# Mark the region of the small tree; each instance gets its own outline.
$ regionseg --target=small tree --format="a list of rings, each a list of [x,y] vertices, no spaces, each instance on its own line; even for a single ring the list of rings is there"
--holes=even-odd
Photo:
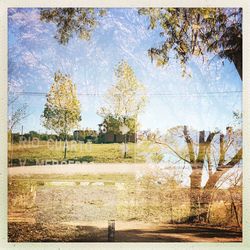
[[[8,106],[8,142],[12,143],[17,142],[19,142],[20,137],[17,133],[14,137],[13,130],[27,117],[28,117],[29,114],[27,114],[27,107],[28,107],[26,103],[22,105],[17,104],[16,102],[18,98],[14,96],[10,95],[9,97]]]
[[[64,75],[60,72],[56,72],[54,77],[54,81],[47,96],[47,100],[42,116],[43,124],[45,128],[55,131],[58,135],[63,134],[65,143],[64,144],[64,158],[66,158],[67,148],[67,135],[69,131],[78,126],[78,122],[81,120],[80,111],[80,103],[77,97],[76,90],[76,86],[72,82],[72,81],[68,75]]]
[[[144,85],[138,81],[133,70],[129,64],[125,61],[121,61],[118,65],[117,69],[115,70],[115,74],[117,82],[108,90],[105,96],[105,104],[98,113],[105,119],[114,118],[116,122],[120,125],[120,132],[123,127],[125,131],[125,126],[129,129],[128,122],[133,120],[135,125],[137,122],[138,114],[142,112],[146,104],[147,99],[146,94],[146,90]],[[125,149],[126,149],[126,139],[127,132],[125,132],[124,135]],[[123,156],[126,157],[126,150]]]

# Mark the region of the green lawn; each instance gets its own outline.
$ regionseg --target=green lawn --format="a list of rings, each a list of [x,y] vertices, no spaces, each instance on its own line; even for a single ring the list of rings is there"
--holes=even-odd
[[[153,145],[148,142],[138,144],[134,143],[127,144],[128,150],[127,158],[123,158],[123,145],[118,143],[108,144],[79,144],[68,142],[67,160],[70,160],[84,162],[109,163],[141,163],[145,162],[145,154],[159,151],[157,145]],[[33,165],[38,161],[54,160],[61,161],[63,160],[64,152],[64,147],[63,143],[55,143],[39,142],[39,144],[33,143],[29,143],[23,144],[9,144],[9,149],[8,153],[9,163],[12,162],[12,165],[20,165],[20,161],[26,161],[25,165]]]

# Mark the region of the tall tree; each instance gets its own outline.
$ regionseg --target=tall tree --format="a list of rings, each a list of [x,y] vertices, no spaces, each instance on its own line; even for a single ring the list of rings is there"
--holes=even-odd
[[[222,58],[225,58],[234,63],[235,66],[241,78],[242,78],[242,8],[139,8],[139,14],[148,16],[150,20],[149,29],[161,28],[160,36],[164,38],[163,43],[158,47],[153,47],[148,50],[152,60],[156,60],[159,65],[167,65],[171,57],[176,58],[180,62],[185,73],[185,64],[190,60],[191,55],[202,56],[208,52],[212,52]]]
[[[144,85],[138,81],[133,70],[129,64],[125,61],[121,61],[118,65],[115,71],[116,83],[111,86],[108,90],[104,98],[105,105],[99,110],[98,114],[107,119],[110,117],[114,118],[120,124],[128,127],[128,123],[133,120],[137,125],[137,120],[138,116],[143,110],[146,104],[147,99],[146,90]],[[127,132],[125,132],[125,145],[126,147],[126,136]],[[124,155],[126,158],[126,149]]]
[[[42,116],[42,121],[44,126],[48,129],[55,131],[58,135],[63,134],[65,139],[64,148],[64,158],[66,158],[67,150],[67,134],[73,129],[77,127],[80,120],[81,120],[80,109],[80,103],[77,97],[76,86],[72,82],[69,76],[62,74],[60,71],[56,73],[55,72],[54,81],[52,84],[49,92],[47,95],[47,99]]]
[[[98,23],[97,16],[102,16],[106,13],[104,9],[90,8],[47,8],[40,10],[40,18],[42,21],[55,23],[57,27],[57,32],[55,36],[59,43],[64,44],[64,45],[68,43],[70,38],[73,37],[74,32],[79,38],[86,40],[90,39],[93,31],[96,27]]]

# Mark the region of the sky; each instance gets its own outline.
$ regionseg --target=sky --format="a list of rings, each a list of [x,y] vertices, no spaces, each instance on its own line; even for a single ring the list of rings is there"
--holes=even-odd
[[[233,119],[233,111],[241,111],[242,93],[242,82],[233,64],[228,61],[224,61],[213,55],[207,55],[208,60],[204,62],[199,58],[193,58],[187,66],[192,76],[183,78],[179,63],[171,59],[168,67],[161,68],[152,63],[147,52],[149,48],[159,46],[163,40],[159,35],[161,29],[148,30],[149,21],[147,17],[139,16],[136,9],[109,9],[106,16],[102,17],[98,26],[93,33],[90,41],[85,41],[73,36],[67,45],[61,45],[55,38],[56,28],[55,24],[40,22],[38,9],[25,9],[9,9],[8,17],[9,73],[8,77],[9,85],[9,93],[18,96],[17,101],[9,109],[9,115],[20,105],[27,102],[29,115],[14,129],[20,133],[22,125],[25,133],[31,130],[46,132],[45,128],[41,125],[40,117],[43,111],[46,100],[45,95],[49,90],[53,80],[54,73],[59,70],[64,73],[70,74],[77,87],[78,95],[81,104],[82,120],[79,128],[89,128],[98,129],[98,124],[102,122],[102,118],[97,115],[97,110],[103,105],[104,93],[115,81],[114,71],[118,63],[122,60],[126,60],[133,69],[138,80],[145,85],[149,97],[149,101],[144,111],[139,117],[140,126],[142,130],[147,129],[153,130],[158,129],[163,132],[169,128],[179,125],[187,125],[198,130],[209,130],[220,129],[224,131],[226,126],[230,125]]]

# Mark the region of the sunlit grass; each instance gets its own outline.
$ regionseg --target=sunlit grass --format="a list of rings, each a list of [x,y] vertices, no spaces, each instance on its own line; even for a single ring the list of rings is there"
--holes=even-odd
[[[128,151],[127,156],[128,157],[124,158],[124,145],[116,143],[110,144],[80,144],[69,142],[68,145],[67,156],[66,160],[85,162],[108,163],[118,163],[122,162],[127,163],[141,163],[145,162],[145,154],[152,152],[152,147],[150,148],[148,143],[142,143],[138,144],[134,143],[130,143],[127,145]],[[25,165],[34,165],[31,163],[36,163],[36,161],[48,160],[52,160],[63,161],[64,153],[64,146],[63,142],[59,143],[51,142],[39,142],[39,144],[29,142],[24,144],[9,144],[9,149],[8,153],[9,163],[11,160],[13,165],[18,165],[18,161],[27,161]]]

